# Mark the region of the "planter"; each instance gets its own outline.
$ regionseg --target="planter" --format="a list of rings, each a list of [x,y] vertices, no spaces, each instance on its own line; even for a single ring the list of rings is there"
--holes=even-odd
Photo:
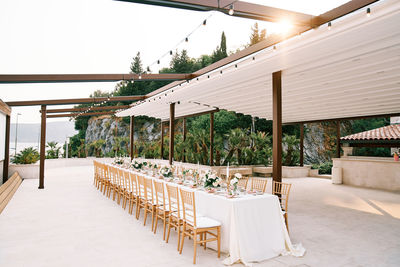
[[[9,174],[11,174],[11,176],[14,172],[18,171],[19,175],[24,179],[38,179],[39,177],[39,164],[37,163],[35,164],[10,164],[9,167]]]

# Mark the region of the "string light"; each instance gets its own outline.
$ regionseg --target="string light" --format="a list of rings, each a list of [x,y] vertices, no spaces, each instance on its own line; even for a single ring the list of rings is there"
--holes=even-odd
[[[203,22],[203,26],[206,26],[207,21],[206,18]]]
[[[331,30],[332,23],[330,21],[328,24],[328,30]]]
[[[142,79],[142,75],[140,73],[138,78],[141,79]]]
[[[232,3],[229,8],[229,12],[228,12],[230,16],[231,14],[231,17],[234,13],[234,6]]]
[[[188,42],[188,37],[186,37],[185,40],[185,42]]]
[[[366,16],[369,17],[370,17],[371,13],[371,9],[369,8],[367,8]]]

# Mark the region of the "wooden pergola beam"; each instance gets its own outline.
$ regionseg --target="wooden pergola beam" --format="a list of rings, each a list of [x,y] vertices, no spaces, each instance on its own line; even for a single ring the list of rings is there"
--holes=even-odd
[[[78,113],[74,113],[60,114],[55,114],[45,116],[48,118],[70,117],[72,117],[79,116],[77,117],[90,116],[108,115],[112,115],[116,113],[112,111],[106,111],[104,112],[93,112],[83,113],[78,116]]]
[[[133,81],[143,81],[166,80],[184,80],[193,78],[191,74],[167,73],[162,73],[158,74],[92,74],[12,74],[0,75],[0,84],[21,83],[59,83],[82,82],[104,82]]]
[[[309,25],[313,16],[306,14],[287,10],[261,5],[242,1],[222,0],[218,1],[214,0],[162,0],[164,1],[156,0],[118,0],[121,1],[153,5],[198,11],[209,11],[214,10],[229,14],[230,5],[233,4],[233,8],[234,12],[232,16],[251,19],[273,22],[277,22],[286,19],[292,21],[296,25]]]
[[[88,107],[83,107],[85,108],[75,108],[57,109],[51,109],[47,110],[47,113],[55,113],[74,112],[80,112],[88,110]],[[126,109],[130,107],[129,105],[122,105],[118,106],[107,106],[91,107],[90,110],[92,111],[107,110],[111,110]]]
[[[212,110],[196,113],[195,113],[183,116],[175,117],[175,119],[183,119],[193,117],[204,115],[212,113],[219,112],[219,109],[217,108]],[[162,120],[165,121],[169,121],[169,119],[164,119],[166,120]]]
[[[46,105],[62,105],[73,104],[96,103],[100,103],[104,101],[111,102],[135,101],[145,99],[145,96],[120,96],[116,97],[102,97],[88,98],[66,99],[43,100],[20,101],[10,101],[5,103],[9,106],[25,106]]]
[[[273,156],[273,181],[278,182],[282,182],[282,81],[281,77],[282,71],[272,73],[272,82],[273,86],[272,90],[273,106],[272,104],[273,112],[273,150],[272,148]]]

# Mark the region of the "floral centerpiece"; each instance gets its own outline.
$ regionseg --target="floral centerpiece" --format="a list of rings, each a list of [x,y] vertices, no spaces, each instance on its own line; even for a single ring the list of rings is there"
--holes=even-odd
[[[215,188],[220,187],[222,183],[222,179],[214,174],[210,173],[212,172],[207,172],[204,177],[204,187],[207,188]]]
[[[131,165],[131,167],[135,169],[135,170],[139,170],[142,169],[143,165],[141,162],[134,161]]]
[[[124,163],[124,159],[125,158],[121,157],[118,156],[114,158],[113,164],[120,165],[122,165]]]
[[[230,181],[230,189],[234,191],[235,193],[237,190],[237,188],[239,180],[240,178],[241,180],[242,176],[240,173],[236,173],[232,179]]]
[[[169,178],[173,176],[173,174],[171,168],[170,168],[166,166],[162,167],[160,170],[160,174],[165,178]]]

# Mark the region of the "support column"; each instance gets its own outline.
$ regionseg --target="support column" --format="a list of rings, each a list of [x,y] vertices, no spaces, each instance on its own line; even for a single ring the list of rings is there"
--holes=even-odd
[[[183,118],[183,141],[186,141],[187,129],[187,119],[185,118]],[[186,151],[184,148],[183,153],[183,162],[186,162]]]
[[[10,115],[6,115],[6,120],[5,139],[5,149],[3,167],[3,183],[4,183],[8,180],[9,160],[9,152],[10,134]]]
[[[210,166],[213,166],[214,160],[214,113],[210,113]]]
[[[337,120],[336,123],[336,138],[337,136],[336,145],[336,157],[339,158],[340,158],[340,147],[341,149],[340,140],[340,135],[341,137],[340,128],[340,120]]]
[[[44,189],[44,178],[45,158],[46,132],[46,105],[42,105],[41,108],[41,132],[40,151],[40,163],[39,182],[39,189]]]
[[[135,152],[134,147],[134,116],[131,116],[130,119],[130,155],[131,161],[134,157],[134,150]]]
[[[170,118],[169,137],[169,164],[172,165],[174,158],[174,139],[175,127],[174,123],[175,119],[175,103],[171,103],[170,106]]]
[[[164,124],[161,120],[161,138],[160,151],[160,155],[161,159],[164,159],[164,133],[165,127],[164,129]]]
[[[273,105],[273,181],[280,182],[282,181],[282,100],[281,89],[282,85],[281,80],[281,70],[272,74],[272,79],[273,89],[272,87],[273,102],[272,107]]]
[[[304,166],[304,125],[302,122],[300,125],[300,166]]]

